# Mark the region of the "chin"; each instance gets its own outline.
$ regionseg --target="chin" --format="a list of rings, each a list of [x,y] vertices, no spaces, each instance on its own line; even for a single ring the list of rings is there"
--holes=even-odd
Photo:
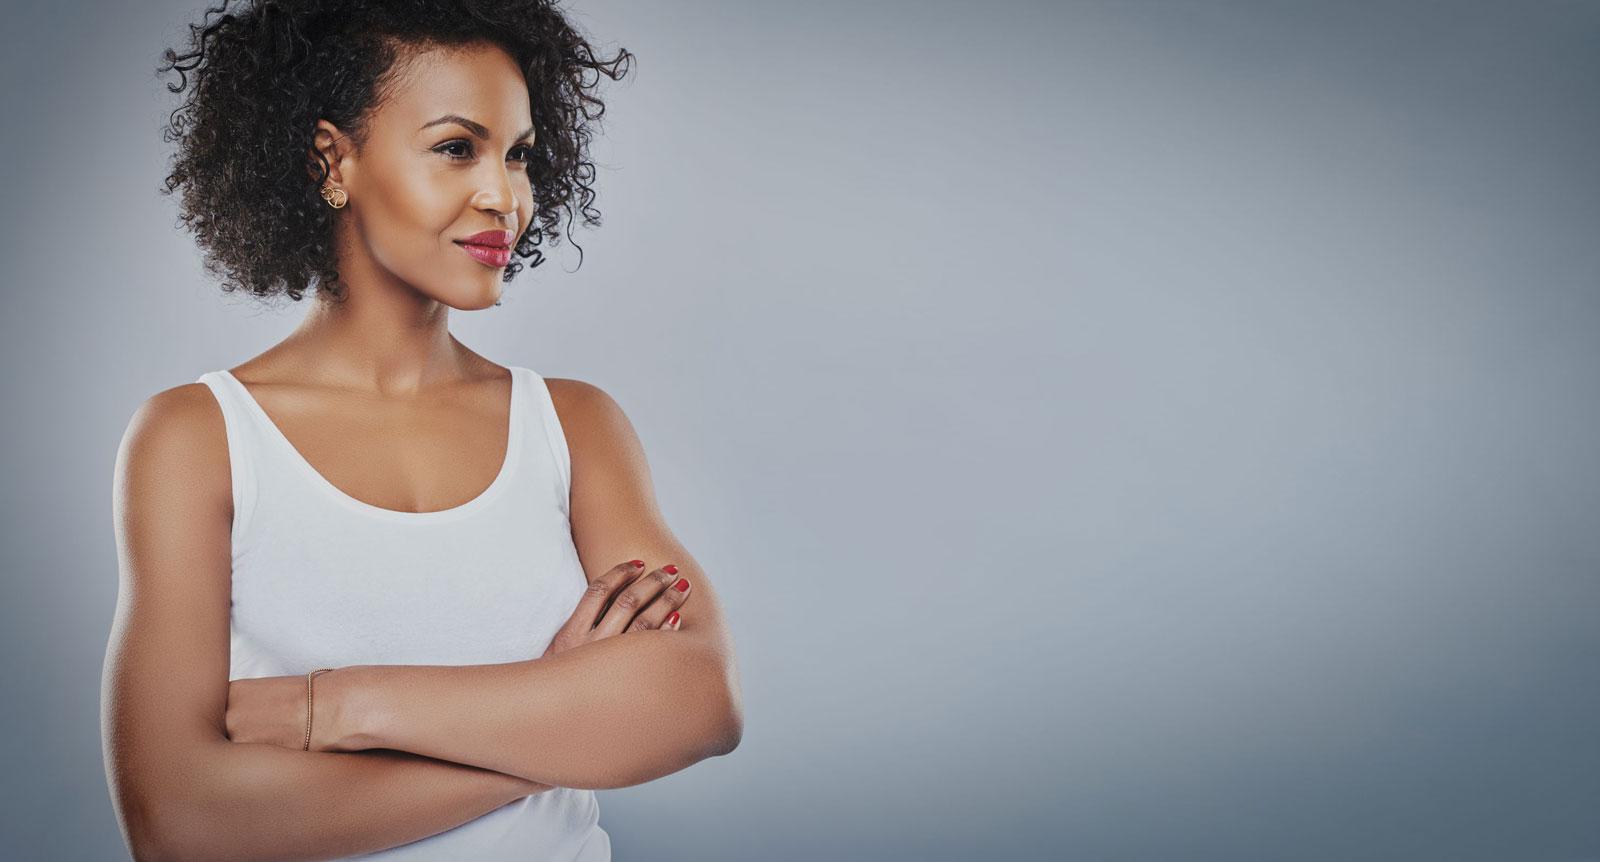
[[[454,293],[436,297],[438,301],[456,310],[465,311],[481,310],[492,307],[502,296],[502,291],[497,283],[495,286],[482,291],[473,291]]]

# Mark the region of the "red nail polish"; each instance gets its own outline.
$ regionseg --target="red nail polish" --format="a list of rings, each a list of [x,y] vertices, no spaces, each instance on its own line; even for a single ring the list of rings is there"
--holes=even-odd
[[[681,578],[674,584],[674,588],[681,592],[687,592],[689,582],[685,578]]]
[[[641,560],[636,559],[629,561],[631,565],[636,568],[642,567],[646,564]]]
[[[669,564],[663,567],[663,571],[664,571],[670,574],[677,574],[678,569],[675,565]]]
[[[666,620],[665,625],[670,626],[675,625],[680,617],[679,612],[675,611],[670,614]]]

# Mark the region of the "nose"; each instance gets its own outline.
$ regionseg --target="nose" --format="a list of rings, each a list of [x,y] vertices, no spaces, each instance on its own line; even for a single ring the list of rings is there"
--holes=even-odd
[[[479,209],[510,217],[515,222],[517,202],[515,197],[513,181],[504,166],[497,170],[491,167],[486,179],[480,181],[479,185],[472,198],[472,205]]]

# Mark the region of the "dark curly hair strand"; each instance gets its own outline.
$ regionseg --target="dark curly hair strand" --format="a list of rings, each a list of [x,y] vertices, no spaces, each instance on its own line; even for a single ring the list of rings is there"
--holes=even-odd
[[[569,242],[574,220],[598,227],[601,215],[593,205],[595,166],[587,157],[592,124],[606,109],[595,93],[602,74],[614,81],[624,76],[634,55],[622,49],[611,59],[600,59],[553,2],[545,0],[381,0],[260,0],[230,11],[225,0],[191,27],[189,51],[165,50],[159,73],[176,72],[180,81],[168,91],[189,93],[171,114],[162,139],[179,145],[160,193],[182,190],[180,217],[205,252],[205,270],[221,278],[224,292],[244,290],[259,298],[283,293],[298,302],[312,286],[334,298],[343,298],[334,259],[333,212],[319,195],[330,164],[312,145],[316,121],[328,119],[360,145],[366,140],[366,120],[399,75],[411,49],[490,43],[501,46],[516,60],[526,78],[536,132],[528,168],[536,209],[502,278],[508,282],[522,269],[518,256],[534,267],[543,262],[542,241],[559,246],[564,211]],[[313,152],[321,176],[307,172]]]

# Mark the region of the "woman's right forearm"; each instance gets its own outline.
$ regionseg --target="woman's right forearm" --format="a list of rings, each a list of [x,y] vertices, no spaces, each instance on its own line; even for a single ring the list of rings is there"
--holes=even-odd
[[[490,770],[383,749],[355,752],[300,752],[270,745],[220,741],[205,743],[186,772],[148,812],[153,842],[148,858],[187,860],[320,860],[380,850],[428,837],[472,820],[513,801],[550,787]]]

